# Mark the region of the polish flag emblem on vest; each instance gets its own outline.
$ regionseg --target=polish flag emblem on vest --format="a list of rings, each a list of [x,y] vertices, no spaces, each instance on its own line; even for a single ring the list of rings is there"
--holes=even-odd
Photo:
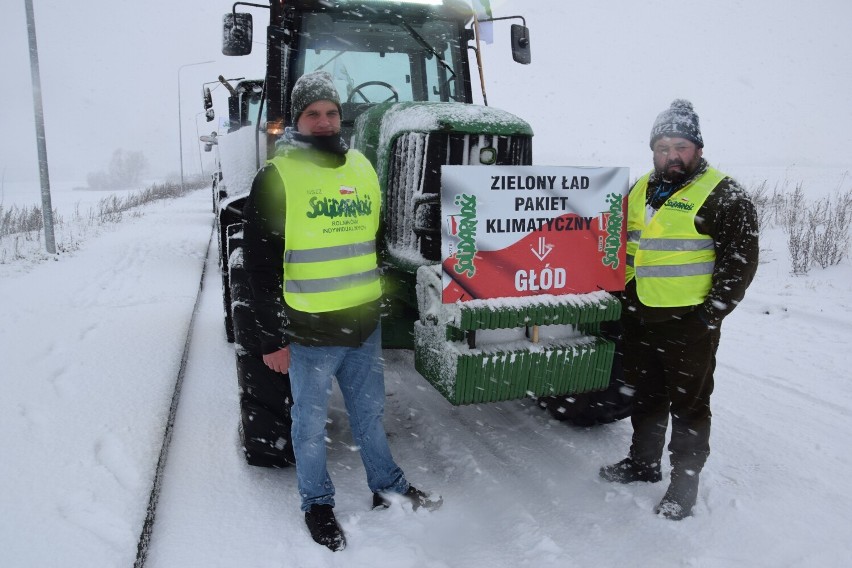
[[[452,236],[457,236],[459,231],[459,224],[457,219],[458,215],[450,215],[447,217],[448,233]]]
[[[342,186],[341,185],[338,192],[342,195],[347,195],[352,194],[356,191],[354,187]]]

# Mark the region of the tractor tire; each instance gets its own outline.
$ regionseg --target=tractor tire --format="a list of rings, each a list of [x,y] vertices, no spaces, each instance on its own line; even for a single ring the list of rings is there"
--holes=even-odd
[[[232,291],[230,282],[231,272],[230,264],[232,253],[241,247],[242,243],[240,228],[240,224],[229,225],[225,230],[226,234],[224,240],[220,240],[220,255],[219,262],[222,281],[222,291],[224,314],[224,324],[227,341],[233,344],[236,340],[234,326],[232,305],[233,305]]]
[[[228,266],[232,318],[236,350],[236,365],[240,396],[240,421],[239,430],[245,458],[249,465],[280,468],[295,464],[291,435],[291,416],[292,398],[289,375],[274,372],[263,363],[258,329],[255,316],[251,306],[251,291],[247,273],[243,267],[241,246],[228,247],[231,251]],[[232,236],[228,243],[239,245]]]
[[[240,390],[240,431],[244,454],[247,464],[262,467],[284,468],[295,464],[291,434],[292,421],[290,412],[292,405],[289,376],[273,372],[259,358],[249,355],[237,355],[237,371]]]
[[[609,386],[604,390],[563,396],[545,397],[538,399],[539,406],[547,411],[555,419],[580,427],[588,427],[611,423],[630,416],[632,412],[634,388],[625,382],[623,371],[623,339],[621,327],[618,322],[609,322],[608,326],[602,326],[602,334],[616,343]]]

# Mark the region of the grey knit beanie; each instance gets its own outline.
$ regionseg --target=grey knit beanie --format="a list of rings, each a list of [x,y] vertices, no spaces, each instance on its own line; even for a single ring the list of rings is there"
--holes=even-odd
[[[659,114],[654,123],[650,138],[650,145],[652,149],[656,141],[662,137],[680,137],[692,141],[700,149],[704,146],[699,124],[699,118],[693,109],[691,102],[683,99],[677,99],[672,102],[670,107]]]
[[[342,116],[342,112],[339,95],[334,85],[332,75],[326,71],[315,71],[304,75],[297,80],[293,88],[291,95],[291,112],[294,126],[298,121],[299,117],[306,107],[315,102],[321,100],[328,100],[336,104]]]

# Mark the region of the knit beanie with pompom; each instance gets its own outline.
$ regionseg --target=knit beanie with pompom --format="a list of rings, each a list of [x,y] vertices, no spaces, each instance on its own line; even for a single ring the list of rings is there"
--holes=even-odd
[[[677,99],[672,102],[670,107],[659,114],[654,123],[650,137],[650,145],[652,149],[658,139],[664,137],[680,137],[692,141],[698,148],[703,148],[704,144],[699,125],[699,118],[693,109],[692,103],[683,99]]]

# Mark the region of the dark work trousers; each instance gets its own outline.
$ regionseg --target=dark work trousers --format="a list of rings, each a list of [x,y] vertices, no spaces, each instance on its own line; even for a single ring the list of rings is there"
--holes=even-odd
[[[671,463],[675,474],[688,470],[700,472],[710,452],[709,440],[711,425],[710,399],[714,384],[715,355],[719,344],[720,329],[708,329],[693,313],[682,318],[658,323],[648,323],[626,315],[622,319],[625,331],[624,371],[626,382],[636,387],[631,421],[634,431],[630,455],[635,462],[647,466],[660,464],[664,446],[669,414],[672,416],[672,432],[669,447]]]

